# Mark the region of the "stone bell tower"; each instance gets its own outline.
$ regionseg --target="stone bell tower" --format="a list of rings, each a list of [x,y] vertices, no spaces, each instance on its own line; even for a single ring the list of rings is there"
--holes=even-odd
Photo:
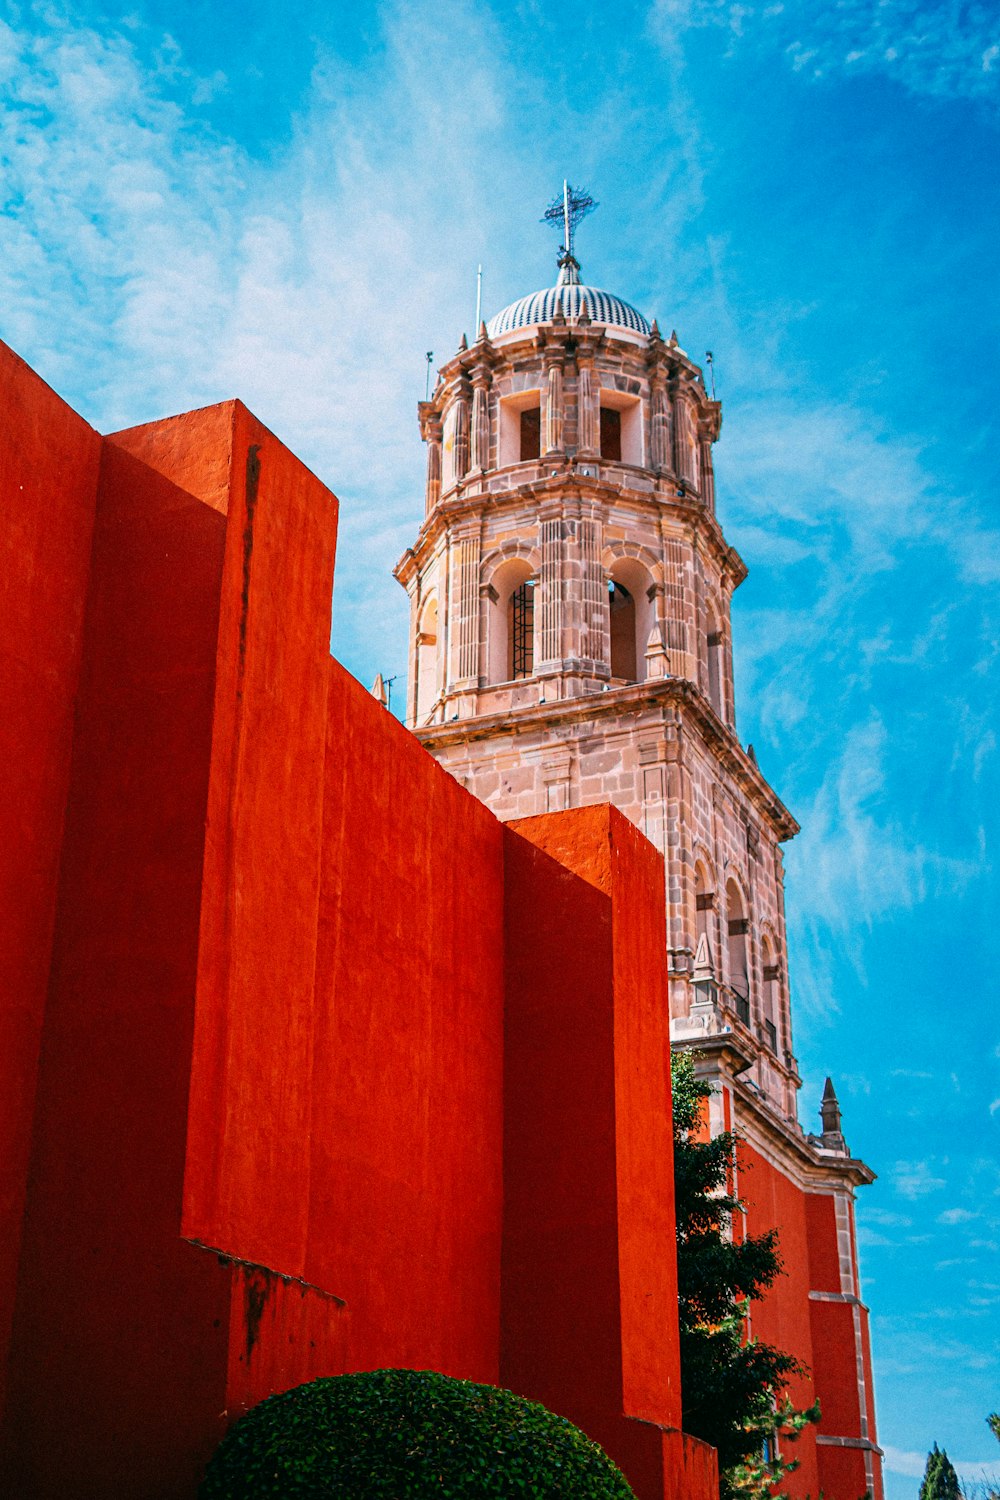
[[[826,1346],[834,1307],[854,1417],[816,1438],[817,1468],[800,1471],[837,1500],[881,1493],[865,1321],[861,1316],[853,1224],[853,1190],[874,1175],[850,1153],[838,1129],[807,1136],[797,1122],[798,1071],[792,1043],[781,846],[798,826],[737,736],[730,621],[731,596],[747,572],[716,517],[712,449],[721,429],[721,407],[706,390],[701,371],[678,343],[621,298],[583,283],[572,246],[573,208],[587,200],[566,190],[565,233],[556,285],[521,298],[499,312],[441,368],[433,396],[419,406],[421,433],[428,450],[424,524],[395,570],[411,601],[408,724],[441,764],[503,819],[607,801],[632,819],[665,856],[672,1037],[676,1046],[693,1047],[715,1086],[712,1129],[738,1127],[775,1204],[788,1187],[816,1245],[826,1234],[836,1272],[803,1266],[801,1286],[782,1293]],[[832,1365],[805,1342],[799,1356],[813,1368],[820,1396]],[[817,1205],[821,1197],[832,1216],[821,1234]]]

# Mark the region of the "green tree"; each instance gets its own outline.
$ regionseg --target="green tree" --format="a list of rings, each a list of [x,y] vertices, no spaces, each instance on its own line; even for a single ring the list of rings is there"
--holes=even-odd
[[[919,1500],[962,1500],[962,1494],[957,1474],[945,1450],[939,1450],[936,1441],[928,1456],[924,1474],[919,1493]]]
[[[690,1053],[678,1053],[672,1059],[674,1149],[683,1429],[718,1449],[722,1500],[769,1496],[782,1477],[798,1465],[779,1450],[779,1439],[794,1440],[805,1425],[819,1419],[818,1405],[798,1411],[786,1393],[790,1377],[805,1371],[794,1357],[745,1334],[748,1306],[761,1297],[782,1271],[776,1230],[737,1241],[729,1234],[732,1217],[742,1206],[730,1188],[737,1139],[731,1131],[701,1140],[702,1110],[712,1089],[696,1077]]]

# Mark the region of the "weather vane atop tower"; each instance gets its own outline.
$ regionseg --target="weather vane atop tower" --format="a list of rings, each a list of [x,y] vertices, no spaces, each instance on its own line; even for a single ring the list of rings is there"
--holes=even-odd
[[[580,269],[573,252],[575,230],[578,223],[599,205],[585,189],[574,188],[564,179],[562,194],[551,201],[541,221],[562,227],[564,239],[559,251],[558,263],[561,272],[568,273],[564,279],[577,279],[575,275]]]

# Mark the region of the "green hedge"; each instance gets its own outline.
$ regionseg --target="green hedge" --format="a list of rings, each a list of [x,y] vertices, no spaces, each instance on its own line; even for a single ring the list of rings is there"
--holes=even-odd
[[[420,1496],[475,1497],[580,1497],[585,1500],[634,1500],[633,1492],[604,1451],[567,1420],[505,1390],[426,1372],[383,1370],[316,1380],[266,1400],[234,1424],[211,1461],[199,1492],[200,1500],[256,1500],[279,1496],[286,1500],[319,1500],[324,1497],[406,1500]]]

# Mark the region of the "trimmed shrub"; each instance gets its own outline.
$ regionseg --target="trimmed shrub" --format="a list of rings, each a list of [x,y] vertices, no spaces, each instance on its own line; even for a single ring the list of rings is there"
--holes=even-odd
[[[484,1497],[578,1497],[582,1500],[634,1500],[633,1491],[604,1451],[567,1420],[511,1392],[426,1371],[382,1370],[320,1379],[265,1400],[235,1423],[212,1459],[199,1492],[200,1500],[326,1499],[409,1500],[435,1495],[460,1500]]]

